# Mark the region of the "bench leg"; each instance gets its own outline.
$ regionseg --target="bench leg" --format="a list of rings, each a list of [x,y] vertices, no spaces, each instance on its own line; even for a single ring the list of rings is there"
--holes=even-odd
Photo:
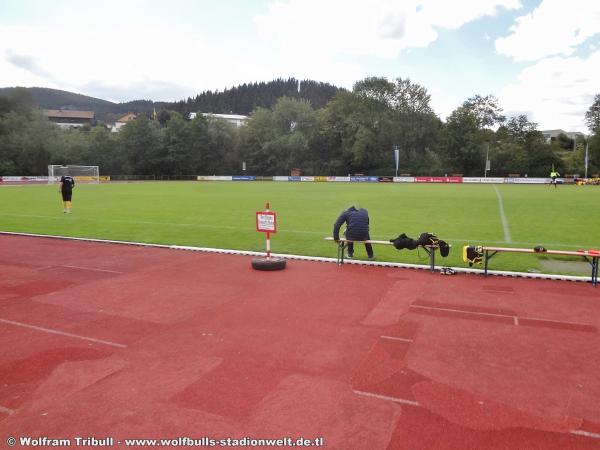
[[[338,265],[342,265],[344,260],[344,256],[345,244],[344,242],[339,242],[338,246],[337,263]]]
[[[488,263],[489,257],[488,250],[485,250],[485,254],[484,259],[485,259],[484,264],[484,276],[487,276],[488,270]]]

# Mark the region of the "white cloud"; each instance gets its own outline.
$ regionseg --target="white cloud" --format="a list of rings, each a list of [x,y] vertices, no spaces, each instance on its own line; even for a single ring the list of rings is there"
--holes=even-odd
[[[595,52],[586,58],[572,57],[554,57],[544,59],[528,67],[521,72],[516,82],[505,87],[498,95],[505,111],[533,111],[528,119],[539,124],[539,129],[563,129],[567,131],[579,131],[588,133],[584,123],[584,115],[593,102],[594,95],[600,93],[600,82],[597,75],[600,71],[600,52]]]
[[[192,35],[173,29],[165,33],[156,33],[152,27],[134,26],[115,26],[109,34],[102,26],[71,27],[37,26],[6,26],[0,26],[0,86],[41,86],[82,92],[89,95],[103,95],[103,98],[116,101],[149,98],[156,100],[178,100],[208,89],[220,89],[237,84],[245,71],[238,58],[222,49],[218,43],[212,42],[198,34]]]
[[[516,24],[510,28],[510,35],[496,40],[496,50],[501,54],[509,56],[518,61],[535,60],[554,55],[568,56],[573,54],[577,46],[583,43],[592,36],[600,32],[600,2],[592,0],[571,0],[567,3],[559,0],[543,0],[541,4],[532,12],[516,19]]]
[[[451,2],[444,0],[408,0],[400,2],[393,0],[375,0],[368,2],[357,0],[330,0],[325,2],[317,0],[290,0],[272,4],[267,13],[256,17],[255,21],[260,34],[265,41],[274,43],[297,55],[319,54],[328,55],[373,56],[384,58],[396,58],[404,48],[425,47],[438,38],[437,28],[456,29],[469,22],[487,15],[494,15],[499,8],[514,9],[522,7],[519,0],[492,0],[484,2],[479,0],[459,0]]]

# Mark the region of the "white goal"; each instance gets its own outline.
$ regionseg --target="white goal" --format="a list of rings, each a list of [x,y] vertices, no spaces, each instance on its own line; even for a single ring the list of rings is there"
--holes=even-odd
[[[91,183],[98,184],[100,181],[99,170],[99,166],[68,165],[48,165],[48,183],[51,184],[60,182],[60,178],[65,175],[68,175],[74,178],[76,182],[83,183]]]

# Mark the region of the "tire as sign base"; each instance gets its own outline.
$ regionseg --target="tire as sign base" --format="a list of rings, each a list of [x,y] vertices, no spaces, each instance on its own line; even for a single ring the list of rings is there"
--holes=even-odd
[[[252,267],[257,270],[269,271],[280,270],[286,268],[286,261],[284,258],[274,257],[269,258],[263,257],[252,258]]]

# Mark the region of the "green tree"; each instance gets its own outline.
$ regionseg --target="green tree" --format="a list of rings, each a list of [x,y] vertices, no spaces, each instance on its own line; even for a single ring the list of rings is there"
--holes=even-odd
[[[112,133],[102,126],[95,126],[88,135],[89,143],[89,152],[90,158],[86,165],[98,165],[101,175],[122,174],[122,167],[124,163],[121,152],[118,147],[116,133]]]
[[[486,128],[491,127],[497,124],[501,124],[507,119],[501,114],[502,110],[498,105],[498,101],[494,96],[490,95],[483,97],[480,95],[476,95],[468,99],[461,105],[472,112],[477,117],[480,128]]]
[[[163,173],[161,153],[163,149],[162,142],[162,135],[155,122],[151,121],[144,115],[138,115],[135,119],[124,125],[119,133],[119,144],[125,158],[124,169],[124,173],[147,175]]]
[[[55,140],[55,127],[49,123],[44,114],[39,110],[17,107],[17,109],[8,113],[0,114],[0,175],[41,175],[47,172],[47,166],[49,162],[52,148]]]
[[[278,156],[276,152],[270,151],[272,149],[268,145],[276,136],[272,120],[272,111],[265,108],[258,108],[252,114],[248,121],[246,126],[242,129],[240,139],[240,155],[243,161],[246,161],[248,173],[269,175],[275,174],[275,170]]]
[[[530,176],[547,176],[552,165],[560,171],[564,171],[563,164],[559,156],[553,151],[553,147],[546,142],[541,132],[537,130],[537,124],[528,120],[527,116],[523,115],[519,115],[510,119],[502,126],[497,130],[496,137],[503,145],[502,149],[506,155],[507,150],[511,150],[513,154],[507,153],[508,159],[512,158],[515,163],[508,163],[507,169],[508,173],[526,173]]]
[[[588,128],[592,133],[597,134],[600,130],[600,94],[596,94],[593,102],[585,114],[585,121]]]
[[[222,119],[216,118],[211,118],[207,120],[206,133],[206,144],[200,160],[201,173],[212,174],[237,173],[241,168],[241,163],[236,151],[236,147],[238,132],[236,126]]]
[[[480,121],[476,114],[469,108],[459,107],[448,117],[444,132],[442,151],[442,156],[450,172],[459,172],[467,176],[480,175],[484,173],[485,165],[484,144],[485,136],[480,129]]]

